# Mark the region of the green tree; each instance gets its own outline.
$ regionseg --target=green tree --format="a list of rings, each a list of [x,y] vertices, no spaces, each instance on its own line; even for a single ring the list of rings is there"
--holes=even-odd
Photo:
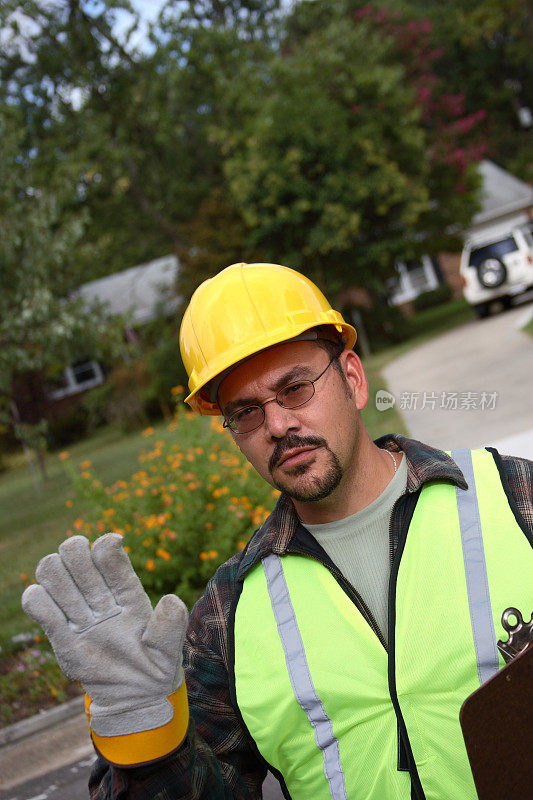
[[[444,3],[433,0],[383,0],[383,6],[398,10],[415,21],[425,19],[432,23],[434,45],[441,50],[441,56],[435,64],[435,72],[455,101],[462,104],[465,114],[472,114],[482,109],[487,113],[484,128],[488,156],[521,178],[527,180],[533,180],[533,144],[531,114],[533,110],[533,60],[531,55],[533,36],[533,9],[529,0],[483,0],[473,3],[468,0],[450,0]]]
[[[467,136],[454,127],[458,116],[443,109],[428,120],[429,100],[436,104],[436,91],[432,87],[429,99],[420,96],[421,83],[433,80],[430,68],[410,62],[399,32],[384,29],[382,17],[347,13],[345,3],[329,4],[327,12],[317,3],[297,5],[283,48],[268,70],[256,71],[253,89],[246,94],[246,123],[240,130],[226,130],[231,150],[225,166],[233,196],[250,231],[249,244],[273,260],[301,268],[331,293],[355,283],[365,286],[378,296],[393,271],[395,260],[432,252],[459,240],[448,233],[452,225],[456,231],[468,222],[474,210],[478,179],[475,167],[457,153],[458,142]]]
[[[45,378],[52,376],[76,359],[82,353],[90,353],[94,358],[107,357],[123,346],[118,322],[109,320],[101,308],[84,305],[80,299],[72,299],[71,292],[80,283],[74,256],[75,246],[83,232],[84,216],[82,212],[75,214],[67,207],[72,187],[64,186],[62,194],[45,189],[34,182],[30,164],[21,157],[24,129],[12,108],[0,108],[0,239],[2,246],[0,261],[0,409],[3,423],[11,425],[17,437],[27,446],[42,452],[45,428],[34,389],[34,417],[25,419],[18,411],[17,393],[23,381],[42,388]]]
[[[108,0],[96,3],[80,0],[54,0],[46,4],[29,0],[23,5],[26,21],[14,41],[19,43],[0,56],[0,73],[7,99],[21,109],[25,119],[28,144],[32,148],[34,168],[47,186],[67,175],[77,186],[77,197],[89,214],[77,251],[89,277],[97,277],[172,251],[185,259],[195,244],[188,237],[188,226],[213,190],[222,184],[223,143],[216,133],[222,119],[232,119],[227,90],[243,62],[258,59],[270,45],[280,0],[233,0],[229,2],[167,2],[158,20],[152,25],[142,48],[133,43],[139,39],[140,21],[127,0]],[[19,5],[9,0],[3,10],[4,26],[15,25],[12,12]],[[115,33],[117,15],[126,15],[131,27],[122,35]]]

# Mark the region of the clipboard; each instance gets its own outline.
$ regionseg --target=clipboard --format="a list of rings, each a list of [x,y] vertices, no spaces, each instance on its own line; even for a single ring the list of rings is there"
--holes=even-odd
[[[483,685],[466,699],[461,708],[459,718],[479,800],[527,800],[533,797],[533,644],[531,644]]]

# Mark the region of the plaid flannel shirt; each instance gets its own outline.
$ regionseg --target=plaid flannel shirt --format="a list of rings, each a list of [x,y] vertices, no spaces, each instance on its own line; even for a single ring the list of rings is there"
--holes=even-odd
[[[239,800],[259,800],[267,768],[257,752],[230,697],[228,666],[231,649],[228,645],[229,622],[239,581],[267,552],[282,554],[293,551],[313,553],[328,566],[335,568],[316,541],[300,524],[291,501],[282,494],[274,511],[251,539],[247,548],[219,568],[192,612],[184,652],[184,667],[189,699],[191,720],[185,741],[174,753],[151,765],[130,769],[114,768],[99,758],[92,771],[89,786],[91,800]],[[406,491],[395,504],[391,518],[391,547],[393,552],[401,532],[409,521],[406,499],[430,481],[447,481],[466,489],[467,484],[455,462],[444,452],[400,435],[389,434],[375,441],[379,447],[405,453],[408,472]],[[496,459],[510,507],[533,537],[533,461],[502,455]],[[302,530],[310,541],[302,543]]]

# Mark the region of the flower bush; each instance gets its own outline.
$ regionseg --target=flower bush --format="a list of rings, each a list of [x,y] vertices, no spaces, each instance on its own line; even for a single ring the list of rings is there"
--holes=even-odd
[[[182,403],[164,434],[156,434],[152,427],[143,432],[147,445],[138,455],[138,468],[129,480],[119,480],[110,486],[103,486],[94,473],[90,462],[82,462],[77,472],[69,459],[63,458],[73,477],[78,502],[87,510],[76,519],[69,534],[82,533],[92,540],[105,532],[114,531],[123,535],[125,548],[146,590],[154,602],[165,593],[177,593],[190,608],[203,591],[216,567],[244,547],[254,530],[261,525],[273,506],[279,493],[265,483],[242,456],[217,418],[201,418],[185,410]],[[178,398],[182,391],[178,386],[174,392]]]
[[[60,703],[81,693],[81,689],[64,675],[59,668],[48,641],[40,635],[34,634],[31,644],[22,645],[0,662],[0,728],[18,721],[34,714],[43,709]]]

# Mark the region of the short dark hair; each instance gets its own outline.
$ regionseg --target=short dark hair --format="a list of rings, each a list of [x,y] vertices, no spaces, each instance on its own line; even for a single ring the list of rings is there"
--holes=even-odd
[[[333,338],[329,339],[321,338],[319,330],[319,337],[316,341],[319,346],[326,351],[332,361],[333,365],[335,369],[341,377],[345,389],[348,393],[349,387],[347,379],[339,360],[339,357],[345,349],[345,343],[339,333],[337,340]]]

